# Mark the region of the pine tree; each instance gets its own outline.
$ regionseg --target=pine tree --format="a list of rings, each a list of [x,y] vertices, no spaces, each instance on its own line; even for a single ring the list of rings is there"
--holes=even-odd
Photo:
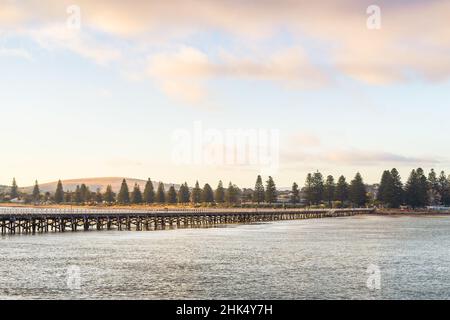
[[[125,179],[123,179],[120,190],[117,197],[117,200],[119,204],[129,204],[130,202],[130,198],[129,189],[127,183]]]
[[[350,200],[354,206],[361,207],[365,206],[367,202],[367,194],[365,185],[364,185],[362,177],[359,172],[358,172],[355,177],[351,182],[349,190],[349,196]]]
[[[418,169],[412,171],[410,175],[406,184],[405,191],[406,203],[410,206],[414,208],[418,208],[425,207],[428,203],[428,182],[426,178],[422,169],[418,167]]]
[[[429,189],[429,184],[427,179],[422,168],[418,168],[416,171],[418,177],[419,187],[419,191],[418,193],[419,197],[420,207],[424,207],[428,205],[429,203],[429,197],[428,193],[430,188]]]
[[[177,199],[178,203],[184,204],[183,200],[184,188],[184,184],[181,184],[177,194]]]
[[[323,199],[324,187],[324,183],[322,174],[318,171],[313,174],[312,179],[312,202],[317,205],[321,203]]]
[[[10,191],[10,195],[11,199],[14,199],[18,197],[19,195],[18,190],[18,186],[16,182],[16,179],[14,178],[13,177],[12,184]]]
[[[203,189],[202,192],[201,201],[205,203],[210,203],[214,202],[214,193],[210,185],[208,184],[209,183],[205,184]]]
[[[109,204],[115,202],[115,195],[113,191],[112,190],[112,186],[110,185],[108,185],[105,192],[104,196],[104,200]]]
[[[428,174],[428,179],[429,185],[431,189],[437,192],[439,192],[439,186],[438,179],[436,173],[434,169],[431,169],[429,175]]]
[[[160,204],[164,204],[166,201],[166,197],[164,185],[161,181],[158,186],[155,198],[155,201]]]
[[[265,198],[265,192],[264,187],[261,176],[259,175],[258,174],[257,179],[255,184],[255,188],[253,194],[253,202],[259,203],[264,202]]]
[[[82,199],[80,187],[78,184],[76,187],[76,189],[72,198],[72,201],[76,203],[77,204],[81,203],[82,201]]]
[[[338,180],[338,182],[336,186],[336,191],[335,198],[342,203],[343,206],[349,199],[349,186],[347,182],[346,183],[346,179],[344,176],[340,176]]]
[[[222,181],[219,181],[217,189],[215,190],[215,194],[214,199],[215,197],[215,202],[220,204],[225,202],[225,192]]]
[[[304,189],[305,199],[309,207],[313,202],[313,197],[314,199],[313,192],[313,177],[311,173],[308,173],[305,183]]]
[[[173,185],[169,188],[167,196],[167,200],[169,204],[176,204],[177,202],[177,194],[175,190],[175,188]]]
[[[235,204],[239,202],[239,188],[235,185],[230,182],[228,187],[225,193],[225,201],[229,204]]]
[[[296,204],[300,202],[300,194],[299,189],[297,183],[294,182],[292,186],[291,197],[291,203]]]
[[[95,202],[98,203],[102,203],[103,201],[103,196],[101,192],[100,188],[98,188],[96,189],[95,198]]]
[[[277,193],[276,186],[272,177],[270,175],[268,179],[266,182],[265,201],[268,203],[276,203],[277,201]]]
[[[194,188],[193,188],[191,197],[192,199],[192,203],[195,204],[202,202],[201,201],[201,195],[202,191],[199,185],[199,184],[197,180]]]
[[[155,196],[154,187],[152,182],[150,178],[148,178],[148,179],[145,186],[143,196],[143,201],[148,204],[151,204],[155,202]]]
[[[392,185],[392,190],[391,197],[389,201],[390,204],[392,208],[399,208],[402,203],[403,203],[404,199],[404,195],[403,184],[400,177],[399,173],[396,168],[391,169]]]
[[[432,205],[439,205],[441,202],[438,178],[434,169],[431,169],[431,170],[428,176],[429,196],[430,201]]]
[[[189,188],[187,183],[185,182],[183,185],[182,183],[178,192],[178,202],[184,204],[189,203],[190,201],[190,193]]]
[[[406,203],[413,208],[415,208],[419,206],[418,193],[419,186],[417,173],[415,169],[413,169],[410,174],[405,187],[405,191]]]
[[[33,189],[32,198],[34,202],[34,203],[38,203],[40,200],[41,194],[40,196],[40,191],[37,179],[35,182],[35,185]]]
[[[331,175],[329,175],[326,180],[324,188],[324,200],[328,202],[328,206],[331,207],[332,207],[332,202],[335,198],[336,186],[334,179],[335,178]]]
[[[398,208],[403,201],[403,185],[399,173],[394,167],[391,171],[385,170],[382,175],[380,185],[378,189],[378,194],[377,199],[388,208]]]
[[[141,193],[139,185],[136,183],[135,183],[132,194],[131,195],[131,203],[136,204],[141,204],[143,200],[142,197],[142,193]]]
[[[54,198],[56,203],[59,204],[63,202],[64,200],[64,195],[63,186],[61,180],[59,180],[57,184],[57,187],[55,192],[55,196]]]
[[[89,201],[90,195],[89,197],[90,192],[87,186],[83,183],[80,188],[80,190],[81,202],[84,203],[88,201]]]
[[[397,170],[394,167],[391,171],[385,170],[383,173],[378,190],[377,199],[388,208],[398,208],[403,202],[403,185],[401,181],[401,178]]]
[[[441,200],[441,204],[445,206],[449,206],[450,204],[450,182],[446,175],[444,171],[441,171],[438,181],[439,185],[439,191]]]
[[[387,193],[392,184],[392,178],[391,174],[389,170],[385,170],[382,175],[377,195],[377,200],[386,205],[387,205],[387,201],[388,197]]]

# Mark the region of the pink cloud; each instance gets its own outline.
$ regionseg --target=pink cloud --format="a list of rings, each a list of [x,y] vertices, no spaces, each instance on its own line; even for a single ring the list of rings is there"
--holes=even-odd
[[[450,30],[447,25],[450,20],[450,1],[417,1],[409,2],[379,1],[382,19],[381,30],[370,30],[366,28],[367,8],[372,2],[355,0],[309,2],[288,0],[282,1],[192,1],[188,0],[154,1],[78,0],[82,15],[82,34],[78,37],[67,38],[63,30],[67,16],[65,9],[74,2],[66,0],[32,0],[25,2],[3,1],[0,10],[0,27],[2,32],[28,34],[40,42],[44,38],[55,47],[65,48],[98,63],[119,60],[124,64],[140,55],[152,57],[151,74],[163,91],[170,95],[192,101],[204,99],[207,89],[203,81],[219,77],[266,80],[294,89],[326,84],[330,76],[334,76],[336,71],[368,84],[386,84],[411,81],[419,77],[428,81],[441,81],[449,78],[450,72]],[[224,54],[215,54],[224,48],[214,47],[207,51],[199,48],[184,46],[193,37],[206,32],[218,32],[229,37],[239,50],[228,49]],[[296,40],[306,38],[313,40],[327,68],[326,72],[313,63],[306,53],[306,47],[303,42]],[[282,45],[268,49],[267,42],[280,34],[280,30],[293,38],[294,44]],[[98,32],[114,40],[106,44],[103,37],[98,37]],[[134,48],[124,53],[120,51],[129,47]],[[118,42],[125,48],[118,48]]]

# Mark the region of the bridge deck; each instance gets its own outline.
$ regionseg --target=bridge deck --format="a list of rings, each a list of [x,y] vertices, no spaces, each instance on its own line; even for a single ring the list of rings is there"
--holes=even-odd
[[[316,209],[312,210],[302,209],[201,209],[153,210],[95,209],[72,209],[9,208],[2,207],[0,211],[0,229],[2,234],[47,232],[51,231],[58,232],[63,232],[67,230],[76,231],[78,227],[88,230],[92,228],[99,230],[105,229],[110,230],[114,229],[121,230],[152,230],[163,229],[167,226],[188,227],[235,223],[248,223],[268,221],[348,216],[374,212],[372,208],[342,209]]]

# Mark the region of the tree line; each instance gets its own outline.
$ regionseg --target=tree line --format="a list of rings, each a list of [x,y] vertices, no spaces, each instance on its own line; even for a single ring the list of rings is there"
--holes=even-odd
[[[318,171],[314,173],[308,173],[303,190],[305,203],[309,206],[314,205],[319,205],[323,204],[329,207],[340,207],[349,206],[362,207],[366,206],[369,200],[368,193],[361,174],[358,172],[349,184],[344,176],[340,176],[336,182],[333,176],[329,174],[324,180],[324,176]],[[298,187],[295,182],[292,188],[292,202],[295,203],[299,201],[298,191]]]
[[[363,207],[369,205],[375,205],[390,208],[399,208],[402,204],[414,208],[420,208],[429,205],[439,205],[450,206],[450,178],[443,170],[438,176],[432,168],[427,178],[422,168],[412,170],[406,183],[403,185],[399,172],[394,168],[390,170],[385,170],[381,177],[380,183],[371,188],[375,191],[370,193],[359,171],[349,183],[342,174],[337,180],[331,175],[325,177],[319,171],[308,173],[303,188],[294,182],[290,191],[288,201],[293,205],[335,207]],[[125,205],[130,204],[225,204],[234,205],[249,202],[257,205],[264,204],[274,204],[278,202],[280,194],[272,177],[268,177],[264,184],[262,177],[258,175],[253,189],[241,189],[231,182],[225,188],[220,180],[215,190],[207,183],[200,187],[198,180],[191,189],[185,181],[177,190],[172,184],[166,192],[163,182],[158,183],[156,191],[150,177],[146,183],[143,192],[137,183],[130,189],[124,178],[118,193],[113,192],[113,187],[109,184],[104,192],[99,189],[93,192],[84,184],[79,185],[72,191],[65,191],[60,179],[53,195],[48,192],[42,195],[37,180],[30,195],[23,195],[31,202],[38,203],[43,201],[48,202],[74,204],[96,203],[119,204]],[[11,199],[21,196],[15,179],[13,179],[9,194]]]
[[[391,171],[387,170],[383,172],[379,186],[378,191],[377,201],[382,205],[389,208],[397,208],[402,204],[407,205],[413,208],[421,208],[429,205],[436,206],[450,206],[450,177],[442,170],[438,176],[433,168],[431,169],[427,177],[423,169],[419,168],[412,170],[404,186],[402,182],[401,178],[397,170],[394,167]]]
[[[413,208],[422,208],[430,205],[435,206],[450,206],[450,177],[442,170],[438,176],[433,168],[427,176],[422,168],[413,169],[404,185],[397,169],[393,169],[384,171],[381,177],[380,183],[376,185],[373,192],[369,193],[360,173],[357,173],[352,181],[347,184],[345,176],[340,176],[337,183],[332,175],[327,176],[325,179],[319,171],[307,175],[305,185],[303,189],[304,199],[307,205],[317,205],[324,204],[330,207],[352,206],[356,206],[360,207],[368,204],[388,208],[399,208],[401,205]],[[292,189],[291,196],[294,203],[299,201],[299,192],[297,184],[294,183]]]
[[[166,192],[164,184],[160,182],[155,191],[153,183],[149,177],[146,183],[143,191],[141,191],[140,186],[136,183],[131,191],[125,179],[122,180],[120,191],[116,194],[110,184],[103,193],[99,188],[93,193],[86,184],[77,185],[74,191],[65,191],[61,180],[58,181],[55,192],[51,195],[48,191],[42,195],[38,182],[36,181],[31,195],[19,194],[17,183],[14,178],[9,194],[9,199],[14,199],[20,196],[27,198],[29,202],[39,203],[43,201],[47,202],[49,201],[58,204],[83,204],[87,203],[130,204],[160,204],[219,203],[238,204],[241,198],[241,191],[238,186],[230,182],[226,189],[220,180],[215,190],[207,183],[201,189],[198,180],[192,190],[185,181],[177,190],[172,184]]]

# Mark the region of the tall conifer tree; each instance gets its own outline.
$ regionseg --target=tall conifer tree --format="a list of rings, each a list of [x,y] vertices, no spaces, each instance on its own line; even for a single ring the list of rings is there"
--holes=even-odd
[[[358,172],[355,177],[351,182],[349,192],[349,196],[350,200],[354,206],[361,207],[365,206],[367,202],[367,192],[362,177],[359,172]]]
[[[157,203],[164,204],[166,201],[166,195],[164,185],[161,181],[158,185],[157,191],[155,196],[155,200]]]
[[[324,200],[328,202],[328,206],[330,207],[332,206],[332,202],[335,198],[336,186],[334,179],[335,178],[331,175],[329,175],[326,180],[324,188]]]
[[[63,186],[61,180],[58,180],[57,187],[55,192],[55,196],[54,198],[56,203],[59,204],[63,202],[64,200],[64,195]]]
[[[167,198],[167,202],[170,204],[176,204],[177,202],[177,195],[174,185],[170,186],[170,187],[168,191]]]
[[[441,202],[441,196],[439,182],[437,175],[434,169],[431,169],[429,174],[428,177],[428,197],[432,205],[439,205]]]
[[[191,198],[192,196],[192,203],[196,204],[201,202],[201,196],[202,190],[199,185],[198,181],[197,180],[194,189],[193,187]]]
[[[313,177],[311,173],[308,173],[306,179],[304,189],[305,199],[309,207],[313,202],[314,198],[313,191]]]
[[[300,202],[300,194],[298,186],[296,182],[294,182],[292,186],[291,195],[291,200],[290,198],[291,203],[296,204]]]
[[[184,204],[189,203],[190,201],[190,193],[189,188],[187,183],[186,181],[183,185],[182,183],[178,192],[178,202]]]
[[[35,182],[35,184],[33,190],[32,197],[34,202],[37,203],[40,201],[40,191],[37,179]]]
[[[14,199],[18,197],[19,196],[18,187],[17,182],[16,184],[16,179],[14,178],[13,177],[12,184],[10,191],[10,195],[11,199]]]
[[[114,202],[115,202],[115,194],[112,190],[112,186],[110,185],[108,185],[105,192],[104,196],[104,200],[108,203],[110,204]]]
[[[214,194],[215,202],[220,204],[225,202],[225,192],[222,181],[219,181],[217,188],[215,191],[215,196]]]
[[[98,188],[96,189],[95,198],[95,202],[99,204],[103,202],[103,196],[101,192],[100,188]]]
[[[318,171],[313,174],[312,179],[312,202],[317,205],[321,203],[323,199],[324,190],[324,186],[323,175]]]
[[[117,196],[117,200],[119,204],[129,204],[130,202],[130,196],[129,189],[127,183],[125,179],[123,179],[120,190]]]
[[[154,203],[155,199],[155,195],[153,183],[149,177],[148,179],[145,186],[143,196],[143,201],[148,204]]]
[[[450,183],[444,171],[441,171],[438,182],[439,184],[439,191],[441,199],[441,204],[445,206],[449,206],[450,204]]]
[[[276,203],[277,201],[277,192],[275,183],[272,177],[270,175],[267,181],[266,181],[265,200],[268,203]]]
[[[399,173],[396,168],[391,169],[392,185],[392,190],[391,197],[390,201],[389,201],[392,208],[399,208],[400,206],[404,201],[404,195],[403,184],[400,177]]]
[[[392,184],[392,178],[391,174],[389,170],[385,170],[382,175],[377,194],[377,200],[386,205],[387,205],[387,201],[388,197],[387,193]]]
[[[336,199],[342,203],[342,205],[346,205],[345,204],[349,199],[349,186],[347,182],[346,183],[346,179],[344,176],[340,176],[338,180],[338,182],[336,186]]]
[[[227,189],[225,193],[225,201],[229,204],[237,204],[239,201],[239,188],[235,185],[230,182]]]
[[[84,203],[88,201],[90,196],[89,195],[90,192],[87,186],[83,183],[84,184],[81,184],[80,190],[81,202]]]
[[[253,194],[253,202],[259,203],[264,202],[265,198],[265,192],[264,187],[261,176],[259,175],[258,174],[257,179],[255,184],[255,188]]]
[[[132,194],[131,195],[131,203],[136,204],[141,204],[143,200],[141,191],[139,185],[136,183],[135,183]]]
[[[206,183],[202,191],[202,196],[201,198],[202,202],[206,203],[210,203],[214,202],[214,193],[211,187],[208,183]]]

